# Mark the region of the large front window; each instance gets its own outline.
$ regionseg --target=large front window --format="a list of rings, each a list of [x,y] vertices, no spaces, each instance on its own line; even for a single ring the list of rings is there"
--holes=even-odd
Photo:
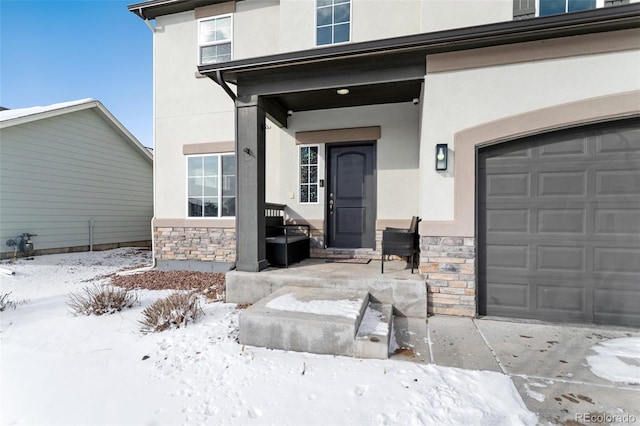
[[[351,4],[350,0],[317,0],[316,5],[316,46],[338,43],[350,42],[351,18]]]
[[[216,155],[187,156],[188,182],[188,217],[222,217],[235,216],[236,173],[235,154],[216,154]]]
[[[214,63],[229,61],[232,59],[232,15],[219,16],[221,17],[205,19],[199,21],[199,64],[204,65]]]

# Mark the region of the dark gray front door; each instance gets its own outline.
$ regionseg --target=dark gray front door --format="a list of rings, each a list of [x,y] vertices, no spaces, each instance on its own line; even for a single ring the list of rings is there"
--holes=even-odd
[[[328,145],[327,221],[327,247],[348,248],[375,248],[376,190],[375,167],[375,144],[371,143],[351,145],[334,144]]]
[[[544,135],[498,145],[479,151],[478,265],[480,314],[551,320],[640,326],[640,120],[618,122]]]

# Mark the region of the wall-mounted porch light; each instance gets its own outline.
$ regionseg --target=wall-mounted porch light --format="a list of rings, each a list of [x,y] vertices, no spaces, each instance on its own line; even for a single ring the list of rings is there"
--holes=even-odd
[[[436,165],[435,167],[436,171],[443,171],[447,170],[448,152],[448,144],[436,144]]]

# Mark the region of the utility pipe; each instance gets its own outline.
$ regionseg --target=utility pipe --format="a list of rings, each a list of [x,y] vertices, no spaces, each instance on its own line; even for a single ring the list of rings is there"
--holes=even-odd
[[[93,237],[94,221],[93,219],[89,219],[89,251],[93,251]]]

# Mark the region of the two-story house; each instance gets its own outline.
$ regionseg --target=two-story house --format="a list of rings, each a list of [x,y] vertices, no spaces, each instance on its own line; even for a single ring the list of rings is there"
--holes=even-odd
[[[338,249],[379,250],[381,230],[389,226],[406,225],[412,216],[420,216],[420,273],[427,286],[429,313],[489,315],[640,326],[640,9],[638,2],[613,0],[236,0],[152,0],[128,6],[152,28],[154,41],[155,192],[154,255],[159,264],[186,262],[213,270],[259,271],[265,268],[264,201],[286,204],[287,219],[313,228],[313,256],[324,256]]]

